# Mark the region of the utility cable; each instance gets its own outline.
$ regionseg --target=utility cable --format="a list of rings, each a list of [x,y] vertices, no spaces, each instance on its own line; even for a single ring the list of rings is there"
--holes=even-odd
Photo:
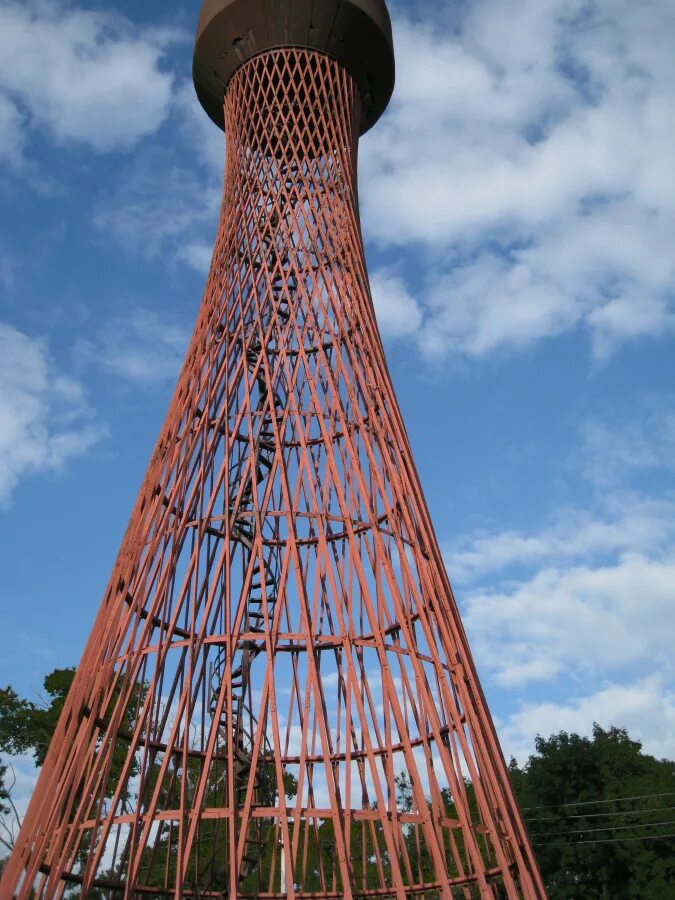
[[[571,841],[534,842],[532,846],[543,848],[554,846],[573,846],[577,844],[606,844],[652,840],[659,841],[675,839],[675,833],[656,836],[651,835],[628,837],[622,838],[618,837],[605,839],[598,839]]]
[[[636,800],[675,796],[675,791],[662,793],[645,795],[638,795],[630,797],[622,797],[602,800],[582,801],[573,801],[561,804],[556,804],[527,807],[522,807],[522,811],[524,812],[542,809],[557,809],[572,806],[584,806],[626,802]]]
[[[566,821],[574,819],[585,819],[606,817],[641,815],[646,813],[675,811],[675,806],[667,806],[665,807],[651,807],[634,810],[625,810],[604,812],[575,814],[572,815],[564,814],[562,819],[555,816],[541,817],[525,820],[530,824],[540,822],[557,822]]]
[[[609,832],[630,829],[637,829],[655,827],[662,827],[666,825],[675,825],[675,820],[671,819],[666,821],[649,823],[644,823],[636,825],[631,825],[611,826],[588,829],[581,829],[545,832],[531,833],[530,837],[544,837],[558,835],[564,835],[587,834],[601,832]]]

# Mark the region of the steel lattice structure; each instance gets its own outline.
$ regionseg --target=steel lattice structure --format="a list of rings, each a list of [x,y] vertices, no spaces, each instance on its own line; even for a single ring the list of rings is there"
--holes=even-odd
[[[227,160],[222,218],[204,300],[171,407],[127,531],[111,581],[0,890],[1,897],[61,898],[73,889],[81,897],[446,898],[546,898],[436,542],[387,368],[372,306],[358,219],[356,176],[357,145],[364,118],[363,92],[346,67],[317,49],[284,47],[253,54],[232,75],[224,101]]]

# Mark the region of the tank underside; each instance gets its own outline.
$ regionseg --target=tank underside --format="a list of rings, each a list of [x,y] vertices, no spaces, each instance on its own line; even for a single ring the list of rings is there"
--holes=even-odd
[[[391,23],[384,0],[256,0],[205,0],[200,18],[195,49],[193,73],[197,95],[208,116],[220,127],[224,128],[223,101],[225,92],[235,71],[250,58],[268,50],[284,47],[297,47],[317,50],[333,58],[349,71],[359,87],[362,103],[361,133],[370,129],[386,109],[394,88],[395,68]]]

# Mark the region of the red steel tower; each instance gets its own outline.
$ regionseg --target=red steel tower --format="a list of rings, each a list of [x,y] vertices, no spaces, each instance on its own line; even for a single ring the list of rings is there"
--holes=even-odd
[[[206,0],[199,25],[194,72],[199,101],[227,136],[227,159],[222,216],[206,292],[179,382],[101,607],[16,845],[1,882],[0,897],[219,898],[542,898],[546,896],[516,802],[433,531],[386,364],[369,289],[358,217],[356,171],[358,138],[382,115],[394,87],[394,59],[390,21],[384,0]]]

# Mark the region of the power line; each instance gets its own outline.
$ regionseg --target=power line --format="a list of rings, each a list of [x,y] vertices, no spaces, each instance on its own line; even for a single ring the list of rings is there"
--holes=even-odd
[[[663,793],[644,795],[638,795],[630,797],[621,797],[601,800],[583,801],[574,801],[561,804],[556,804],[527,807],[521,807],[524,812],[542,809],[557,809],[572,806],[583,806],[604,804],[626,802],[636,800],[675,796],[675,792],[667,792]]]
[[[565,813],[563,821],[575,819],[586,819],[602,817],[629,816],[664,811],[671,811],[675,810],[675,806],[667,806],[665,807],[651,807],[635,810],[625,810],[604,812],[575,814],[571,815]],[[561,818],[554,816],[533,818],[526,820],[529,824],[539,822],[560,822]]]
[[[662,827],[666,825],[675,825],[675,820],[671,819],[666,821],[649,823],[623,825],[610,827],[611,826],[588,829],[579,829],[558,831],[531,833],[531,837],[544,837],[558,835],[580,835],[601,832],[611,832],[621,830],[631,829],[635,830],[643,828],[658,827]]]
[[[675,838],[675,833],[670,834],[655,836],[650,835],[621,838],[596,839],[572,841],[536,842],[532,845],[536,847],[565,846],[573,846],[577,844],[600,844],[617,843],[652,840],[657,841],[667,840]]]

